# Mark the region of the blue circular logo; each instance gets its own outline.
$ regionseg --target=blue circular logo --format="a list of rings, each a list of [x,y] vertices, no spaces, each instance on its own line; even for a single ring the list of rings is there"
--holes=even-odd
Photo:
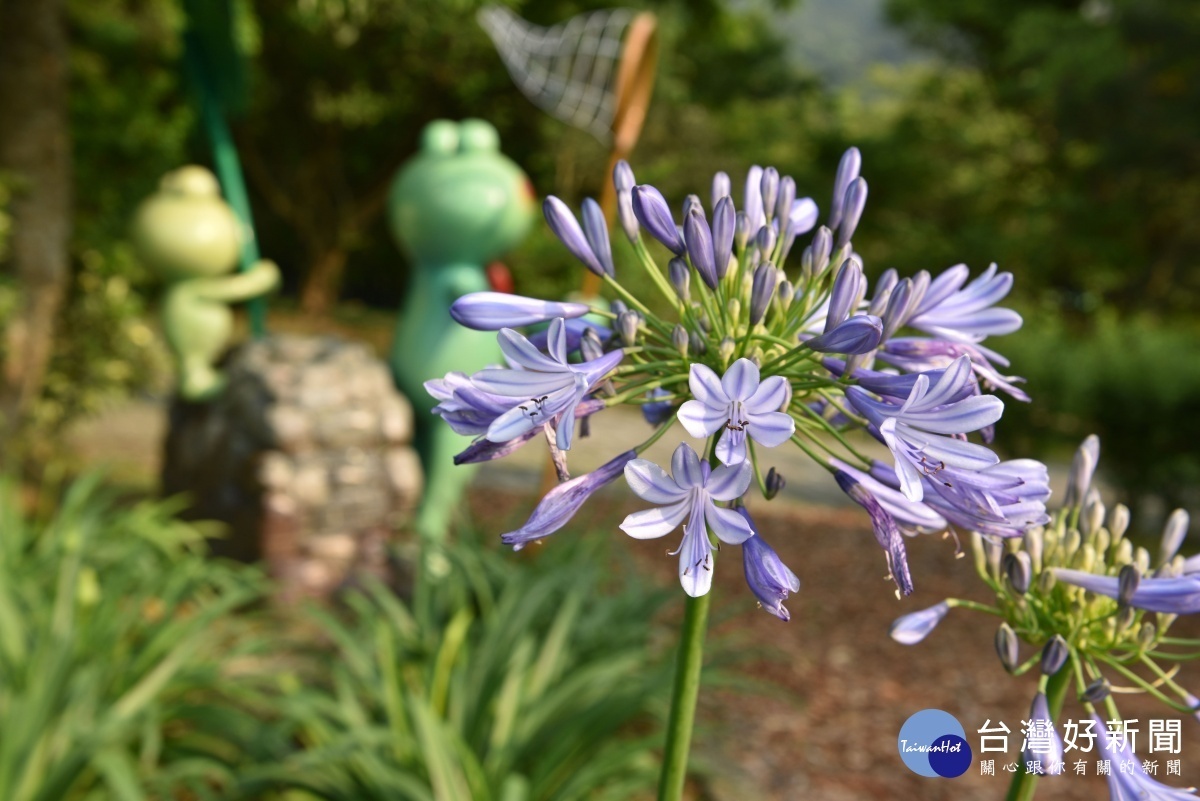
[[[972,764],[972,751],[966,740],[965,730],[955,717],[944,711],[936,709],[924,709],[909,717],[900,730],[898,741],[898,749],[902,760],[909,769],[922,776],[932,777],[955,778],[965,773]]]

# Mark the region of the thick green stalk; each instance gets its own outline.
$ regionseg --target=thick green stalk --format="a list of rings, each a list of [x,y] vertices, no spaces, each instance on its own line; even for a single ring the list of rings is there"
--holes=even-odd
[[[1047,684],[1046,693],[1049,710],[1052,719],[1057,719],[1060,715],[1072,674],[1065,666],[1054,675],[1050,677]],[[1026,773],[1020,764],[1014,775],[1005,801],[1030,801],[1034,796],[1039,775]]]
[[[708,613],[712,591],[702,597],[688,597],[678,656],[658,797],[658,801],[681,801],[687,774],[688,758],[701,677],[704,643]]]

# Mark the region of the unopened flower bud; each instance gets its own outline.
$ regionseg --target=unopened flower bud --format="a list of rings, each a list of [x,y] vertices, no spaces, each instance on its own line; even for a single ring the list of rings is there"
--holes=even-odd
[[[689,336],[689,348],[691,353],[695,355],[704,355],[707,351],[707,344],[704,336],[698,332],[692,332]]]
[[[1104,504],[1097,495],[1091,499],[1089,503],[1085,506],[1081,519],[1081,523],[1082,533],[1086,536],[1090,536],[1102,526],[1105,517],[1106,511]]]
[[[1000,580],[1001,563],[1004,551],[1004,546],[1001,540],[991,536],[983,537],[983,546],[988,569],[988,574],[995,582]]]
[[[682,210],[682,216],[685,220],[691,211],[696,210],[702,217],[705,216],[704,208],[700,199],[697,194],[688,194],[685,198]]]
[[[722,171],[718,171],[713,178],[711,193],[711,199],[712,205],[714,209],[721,198],[731,196],[731,182],[728,174]]]
[[[721,341],[719,345],[718,352],[720,358],[724,364],[728,364],[732,359],[736,349],[736,342],[730,337],[726,336]]]
[[[1130,513],[1128,508],[1123,504],[1118,504],[1109,516],[1109,523],[1108,527],[1114,543],[1120,540],[1127,531],[1130,520]]]
[[[1029,554],[1033,574],[1041,573],[1043,569],[1043,557],[1044,529],[1040,527],[1031,527],[1024,532],[1023,537],[1024,550]]]
[[[617,316],[629,310],[627,305],[622,301],[620,299],[611,301],[610,306],[610,311],[613,315]]]
[[[789,306],[794,298],[794,288],[790,281],[784,280],[779,285],[777,292],[780,302],[785,309]]]
[[[1094,704],[1102,702],[1110,694],[1111,686],[1106,678],[1101,677],[1087,685],[1080,698],[1083,701]]]
[[[598,333],[594,328],[589,327],[582,333],[580,347],[582,356],[584,360],[591,361],[600,358],[603,354],[603,343]]]
[[[931,607],[905,615],[893,622],[888,635],[897,642],[907,645],[913,645],[923,640],[940,622],[950,610],[950,606],[945,600]]]
[[[832,233],[828,227],[820,226],[814,235],[811,246],[813,263],[813,276],[820,276],[830,264],[830,256],[832,251],[833,241]]]
[[[774,499],[778,494],[786,485],[786,481],[782,475],[778,473],[775,467],[770,467],[765,480],[765,497],[768,501]]]
[[[1140,647],[1144,650],[1148,649],[1153,646],[1157,633],[1155,625],[1148,621],[1144,621],[1139,630],[1137,636],[1137,640]]]
[[[728,299],[726,306],[729,316],[732,325],[736,328],[739,322],[740,316],[742,309],[741,302],[737,297]]]
[[[852,182],[846,192],[843,208],[842,220],[838,230],[838,247],[843,247],[851,241],[861,217],[867,199],[868,191],[867,181],[860,177]]]
[[[1143,575],[1149,574],[1151,561],[1149,553],[1145,548],[1139,546],[1135,551],[1133,563],[1138,566],[1139,572]]]
[[[679,257],[673,257],[668,264],[669,280],[678,297],[686,303],[690,302],[690,269],[686,261]]]
[[[619,315],[617,319],[617,329],[621,337],[623,343],[627,346],[632,346],[636,344],[639,326],[641,322],[641,314],[635,311],[626,311]]]
[[[1161,543],[1160,564],[1169,563],[1179,550],[1188,532],[1189,522],[1189,517],[1186,511],[1182,509],[1176,509],[1169,517],[1163,531]]]
[[[1119,610],[1115,620],[1115,634],[1121,633],[1127,630],[1133,623],[1137,615],[1137,610],[1130,606],[1125,606]]]
[[[756,325],[764,318],[775,290],[776,282],[776,269],[768,262],[764,262],[757,267],[754,274],[750,300],[750,307],[749,312],[751,325]]]
[[[760,183],[762,201],[765,217],[768,222],[772,219],[778,197],[780,177],[776,167],[767,167],[763,171]]]
[[[1003,561],[1005,574],[1015,592],[1020,595],[1027,593],[1031,582],[1031,567],[1029,554],[1023,551],[1006,554]]]
[[[755,237],[755,244],[764,259],[770,258],[776,244],[777,236],[773,226],[765,225],[760,228]]]
[[[1130,540],[1123,539],[1117,544],[1113,558],[1113,563],[1118,565],[1132,563],[1134,560],[1133,546]]]
[[[814,277],[813,258],[813,251],[811,245],[805,247],[801,255],[801,261],[800,284],[806,284]]]
[[[733,252],[736,224],[736,215],[732,199],[728,195],[717,202],[715,208],[712,229],[714,267],[718,281],[723,279],[727,273],[733,256]]]
[[[1069,508],[1081,505],[1090,485],[1098,461],[1100,445],[1099,439],[1094,435],[1089,435],[1076,451],[1070,471],[1066,493],[1064,499],[1064,506]]]
[[[672,344],[680,353],[684,357],[688,356],[689,344],[689,335],[685,328],[680,324],[676,324],[672,332]]]
[[[1042,572],[1038,575],[1038,582],[1039,590],[1042,595],[1048,595],[1053,589],[1057,582],[1056,575],[1051,571],[1047,570]]]
[[[1050,676],[1054,675],[1063,667],[1069,654],[1069,648],[1065,639],[1058,633],[1053,638],[1047,642],[1043,649],[1041,661],[1041,669],[1043,674]]]
[[[851,183],[859,176],[861,165],[861,154],[857,148],[851,147],[843,155],[839,162],[835,178],[832,202],[829,220],[829,227],[835,230],[839,225],[843,215],[843,205],[846,192]]]
[[[785,231],[795,229],[790,219],[793,204],[796,194],[796,185],[794,179],[790,176],[785,176],[780,179],[779,184],[778,196],[775,205],[775,215],[781,222],[781,226]]]
[[[1139,586],[1141,575],[1135,564],[1126,564],[1120,570],[1118,576],[1118,590],[1117,597],[1118,603],[1124,606],[1129,606]]]
[[[1002,622],[996,634],[994,643],[997,654],[1006,671],[1013,674],[1019,665],[1019,645],[1017,635],[1007,622]]]
[[[739,253],[744,250],[751,234],[749,230],[749,223],[747,215],[745,211],[737,211],[735,218],[735,235],[734,239],[736,247]]]

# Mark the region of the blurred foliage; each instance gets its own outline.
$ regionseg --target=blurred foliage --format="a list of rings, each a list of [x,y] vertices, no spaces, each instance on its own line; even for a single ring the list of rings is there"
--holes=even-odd
[[[997,434],[1010,453],[1024,455],[1062,455],[1087,434],[1099,434],[1104,450],[1103,464],[1106,475],[1129,499],[1147,495],[1161,496],[1168,509],[1178,506],[1196,508],[1200,503],[1200,461],[1195,448],[1200,439],[1200,361],[1191,357],[1200,338],[1195,321],[1169,326],[1148,315],[1122,320],[1109,310],[1098,314],[1087,335],[1077,334],[1050,307],[1024,330],[1004,339],[1002,351],[1013,360],[1014,371],[1028,378],[1027,388],[1033,399],[1031,404],[1008,403]]]
[[[1168,0],[1088,0],[1084,3],[1025,0],[1001,4],[944,0],[888,0],[892,15],[923,39],[961,63],[980,70],[999,105],[1021,115],[1045,153],[1045,170],[1053,180],[1042,184],[1026,207],[1013,209],[1013,215],[1040,222],[1027,225],[1043,234],[1027,240],[1025,261],[1032,282],[1057,289],[1068,299],[1087,289],[1121,310],[1194,311],[1200,291],[1200,272],[1194,255],[1200,247],[1200,231],[1191,223],[1200,213],[1200,142],[1194,134],[1200,123],[1200,6]]]
[[[269,788],[295,788],[301,798],[355,801],[410,799],[449,801],[549,801],[626,799],[653,787],[658,766],[652,752],[659,730],[647,713],[670,696],[670,670],[652,645],[653,618],[669,595],[632,580],[604,587],[595,547],[566,545],[540,553],[536,565],[475,547],[455,549],[435,560],[419,580],[418,601],[407,605],[382,586],[372,585],[349,597],[346,613],[315,612],[319,631],[312,654],[317,673],[284,683],[292,688],[277,703],[283,726],[304,750],[250,774],[242,789],[255,797]]]
[[[196,703],[197,699],[236,691],[234,671],[247,654],[245,631],[232,613],[261,597],[262,585],[256,570],[206,559],[202,531],[175,519],[176,504],[159,502],[118,507],[94,474],[44,498],[53,512],[25,514],[19,493],[10,482],[0,485],[0,714],[5,722],[0,738],[0,796],[8,801],[72,801],[85,799],[218,798],[232,776],[213,745],[237,720]]]

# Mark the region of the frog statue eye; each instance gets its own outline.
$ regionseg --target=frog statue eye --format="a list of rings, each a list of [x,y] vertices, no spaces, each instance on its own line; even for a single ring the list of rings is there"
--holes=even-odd
[[[485,121],[477,119],[463,120],[459,127],[460,148],[463,153],[480,152],[499,152],[499,136],[494,126]]]
[[[444,156],[454,155],[458,150],[460,141],[460,130],[457,124],[448,120],[435,120],[427,125],[422,133],[421,150],[426,153]]]

